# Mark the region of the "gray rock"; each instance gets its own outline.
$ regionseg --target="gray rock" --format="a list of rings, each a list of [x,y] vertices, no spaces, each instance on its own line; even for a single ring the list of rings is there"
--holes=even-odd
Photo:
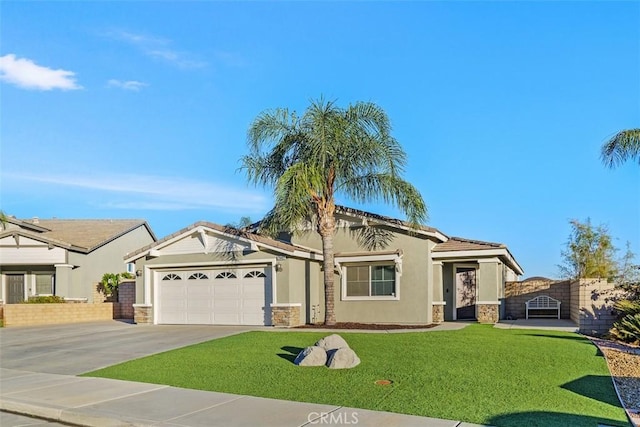
[[[316,346],[310,346],[301,351],[294,360],[294,364],[300,366],[324,366],[327,361],[327,354],[324,348]]]
[[[324,348],[328,352],[332,350],[343,348],[349,348],[348,343],[340,336],[336,334],[331,335],[326,337],[319,340],[315,345]]]
[[[352,349],[347,347],[345,348],[340,348],[336,350],[330,352],[329,358],[326,364],[327,367],[333,369],[345,369],[352,368],[360,364],[360,359]]]

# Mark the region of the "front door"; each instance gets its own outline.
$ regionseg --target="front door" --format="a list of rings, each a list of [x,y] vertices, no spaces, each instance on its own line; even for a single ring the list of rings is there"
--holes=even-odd
[[[7,294],[7,303],[19,303],[24,301],[24,274],[6,274]]]
[[[455,276],[456,278],[456,320],[475,319],[476,315],[476,269],[472,267],[457,267]]]

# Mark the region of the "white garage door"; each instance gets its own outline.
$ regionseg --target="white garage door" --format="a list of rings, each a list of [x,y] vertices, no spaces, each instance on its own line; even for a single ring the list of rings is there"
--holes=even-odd
[[[270,325],[271,284],[269,278],[269,269],[264,267],[240,269],[212,270],[168,271],[156,272],[156,284],[158,317],[157,322],[161,324],[207,324],[230,325]]]

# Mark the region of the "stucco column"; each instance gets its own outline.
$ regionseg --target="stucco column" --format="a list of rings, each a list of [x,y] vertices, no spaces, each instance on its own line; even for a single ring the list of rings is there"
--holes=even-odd
[[[443,270],[443,265],[442,261],[434,261],[432,264],[432,323],[440,323],[444,321],[444,310],[445,306],[444,297]]]
[[[54,266],[56,270],[55,283],[55,295],[62,297],[70,297],[71,275],[73,265],[69,264],[55,264]]]
[[[442,261],[433,261],[433,302],[435,303],[444,301],[443,295],[443,265]]]
[[[479,265],[477,281],[478,290],[477,311],[477,317],[479,322],[484,323],[496,323],[499,319],[499,299],[501,283],[501,276],[500,271],[501,265],[498,259],[494,258],[482,259],[478,260]]]

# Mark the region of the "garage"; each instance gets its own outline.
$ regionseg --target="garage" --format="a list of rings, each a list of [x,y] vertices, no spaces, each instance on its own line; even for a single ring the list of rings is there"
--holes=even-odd
[[[241,268],[182,270],[164,270],[155,272],[155,277],[157,304],[157,324],[201,324],[224,325],[271,325],[270,303],[272,299],[270,272],[272,268],[264,266],[245,266]]]

